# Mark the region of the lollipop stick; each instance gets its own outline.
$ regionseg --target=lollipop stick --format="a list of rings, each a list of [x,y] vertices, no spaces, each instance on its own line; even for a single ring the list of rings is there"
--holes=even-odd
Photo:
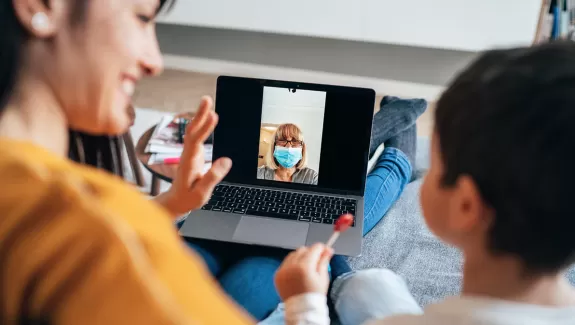
[[[331,236],[328,241],[327,240],[326,246],[331,248],[335,243],[339,237],[340,233],[339,231],[335,231]]]
[[[334,224],[334,232],[329,239],[326,244],[327,247],[331,247],[333,246],[340,235],[340,233],[346,231],[353,223],[353,216],[349,214],[345,214],[345,215],[340,216],[336,222]]]

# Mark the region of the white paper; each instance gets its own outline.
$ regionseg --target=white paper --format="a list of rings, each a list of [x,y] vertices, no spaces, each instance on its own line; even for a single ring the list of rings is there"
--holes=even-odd
[[[151,154],[151,155],[148,161],[148,164],[161,164],[166,159],[176,158],[181,157],[182,152],[158,152]],[[205,144],[204,147],[205,154],[204,158],[206,162],[210,162],[212,161],[213,151],[213,145],[209,144]]]
[[[158,164],[163,164],[164,159],[167,159],[158,154],[152,154],[148,163],[149,165]],[[204,174],[211,168],[212,164],[211,162],[206,162],[203,167],[202,172],[202,174]],[[166,157],[169,158],[174,158],[172,157]]]

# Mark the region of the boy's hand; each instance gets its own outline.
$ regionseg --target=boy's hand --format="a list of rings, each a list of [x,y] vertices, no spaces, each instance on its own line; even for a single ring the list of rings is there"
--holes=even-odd
[[[275,284],[279,294],[283,301],[287,301],[291,297],[307,293],[318,293],[326,295],[329,287],[329,278],[328,267],[330,260],[333,255],[333,250],[322,244],[316,244],[308,248],[303,247],[291,253],[287,256],[277,272],[275,276]]]

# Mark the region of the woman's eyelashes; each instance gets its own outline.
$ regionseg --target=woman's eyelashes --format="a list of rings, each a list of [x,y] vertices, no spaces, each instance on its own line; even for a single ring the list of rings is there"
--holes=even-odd
[[[152,21],[153,23],[154,18],[153,16],[143,15],[139,14],[141,15],[137,15],[138,19],[143,23],[146,24],[146,25],[151,23]]]

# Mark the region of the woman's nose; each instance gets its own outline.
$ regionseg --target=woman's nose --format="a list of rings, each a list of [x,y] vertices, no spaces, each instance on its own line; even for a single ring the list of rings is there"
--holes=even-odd
[[[149,43],[151,43],[147,48],[142,57],[141,62],[142,69],[144,70],[145,75],[151,76],[155,76],[159,74],[163,71],[163,60],[155,34],[153,40]]]

